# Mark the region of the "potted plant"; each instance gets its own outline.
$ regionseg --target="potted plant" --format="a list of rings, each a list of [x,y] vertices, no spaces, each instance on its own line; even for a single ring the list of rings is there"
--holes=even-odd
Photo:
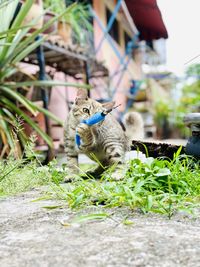
[[[28,25],[32,25],[29,31],[30,32],[34,30],[34,29],[38,29],[42,28],[43,24],[43,1],[41,0],[36,0],[33,2],[32,0],[32,4],[23,20],[23,21],[22,25],[26,26]],[[16,18],[22,7],[25,3],[25,1],[24,0],[20,0],[18,3],[16,0],[17,5],[14,7],[13,5],[13,10],[15,10],[13,16],[11,23],[11,25]]]
[[[92,31],[92,27],[88,21],[89,17],[89,13],[87,4],[78,3],[71,13],[64,16],[58,21],[58,33],[61,37],[66,43],[72,43],[72,31],[75,35],[75,41],[81,43],[84,38],[83,37],[83,24],[88,30]],[[53,13],[58,14],[64,10],[75,1],[65,0],[44,0],[43,3],[44,3],[44,7],[50,9]]]
[[[156,124],[157,130],[157,137],[160,139],[165,139],[169,138],[170,134],[169,116],[171,112],[171,108],[170,107],[169,102],[161,101],[162,100],[158,101],[154,104],[154,120]]]
[[[55,21],[50,27],[43,32],[44,34],[48,34],[57,33],[58,25],[58,21]],[[44,25],[45,24],[50,20],[56,16],[56,14],[49,10],[47,10],[44,15],[43,17],[44,21]]]

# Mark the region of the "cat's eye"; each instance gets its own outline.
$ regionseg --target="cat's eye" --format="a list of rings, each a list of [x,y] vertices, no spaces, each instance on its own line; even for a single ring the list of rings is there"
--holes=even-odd
[[[89,109],[85,108],[83,108],[83,112],[89,114],[90,114]]]

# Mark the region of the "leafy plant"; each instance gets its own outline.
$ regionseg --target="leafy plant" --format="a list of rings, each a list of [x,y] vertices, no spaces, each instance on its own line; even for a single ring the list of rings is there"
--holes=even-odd
[[[188,76],[191,76],[199,80],[200,76],[200,64],[193,64],[191,65],[187,68],[186,73]]]
[[[183,134],[187,136],[190,134],[189,129],[186,128],[184,122],[183,123],[183,118],[187,113],[196,112],[200,112],[200,93],[199,95],[200,89],[200,64],[196,64],[189,66],[186,72],[187,77],[186,81],[183,86],[182,90],[182,94],[176,108],[176,124],[181,130]]]
[[[155,121],[157,124],[157,125],[162,126],[164,121],[168,119],[170,115],[171,111],[170,103],[166,101],[166,102],[160,100],[160,101],[155,102],[154,109],[155,109],[154,113],[154,117]]]
[[[124,179],[120,181],[116,181],[110,180],[109,172],[103,176],[101,180],[88,179],[86,180],[80,178],[71,184],[60,185],[58,181],[54,180],[54,185],[51,192],[53,198],[61,199],[65,200],[70,207],[74,209],[87,207],[93,205],[93,206],[110,207],[119,207],[126,206],[133,210],[140,209],[143,213],[152,212],[164,214],[167,214],[169,218],[178,210],[182,210],[192,212],[198,204],[200,195],[200,188],[199,181],[200,177],[199,162],[195,163],[192,159],[186,156],[180,156],[178,151],[173,160],[147,158],[145,162],[141,162],[139,159],[135,159],[127,163]]]
[[[23,26],[23,21],[30,9],[34,1],[30,0],[25,1],[15,19],[13,20],[14,15],[18,1],[14,0],[12,1],[8,0],[0,3],[0,17],[2,18],[0,26],[0,148],[3,154],[7,154],[14,150],[16,155],[21,155],[21,147],[25,146],[27,138],[21,126],[22,122],[24,121],[30,125],[45,141],[50,146],[52,146],[52,142],[49,136],[40,129],[22,109],[22,107],[28,110],[31,114],[35,115],[38,111],[43,113],[59,123],[62,124],[60,120],[46,109],[37,106],[32,102],[25,98],[21,92],[19,92],[19,88],[22,90],[29,90],[29,86],[52,86],[61,84],[66,86],[70,85],[72,86],[89,88],[87,86],[67,83],[61,83],[57,81],[41,81],[33,80],[19,83],[12,80],[13,75],[20,71],[20,67],[19,63],[29,54],[33,51],[45,40],[44,36],[37,40],[35,38],[39,35],[53,23],[64,15],[69,14],[74,10],[75,5],[70,6],[49,21],[40,29],[34,30],[30,33],[30,29],[36,22],[38,18],[35,18],[30,25]]]
[[[66,204],[73,209],[79,209],[94,206],[98,206],[102,209],[116,207],[128,207],[132,210],[139,210],[144,213],[152,212],[166,215],[170,218],[178,211],[182,211],[190,213],[195,213],[195,208],[199,207],[200,191],[200,183],[199,185],[200,173],[199,162],[196,162],[191,158],[185,155],[180,155],[180,150],[175,154],[173,160],[161,158],[160,159],[148,158],[143,162],[138,159],[134,159],[126,163],[124,167],[124,176],[122,180],[118,181],[114,181],[110,179],[110,170],[104,174],[100,180],[78,176],[74,183],[61,184],[66,174],[65,166],[57,167],[57,163],[55,160],[51,162],[46,166],[41,166],[38,159],[38,155],[33,151],[33,144],[34,140],[29,140],[25,150],[25,154],[23,158],[13,161],[12,157],[0,161],[0,195],[16,194],[44,184],[49,184],[50,188],[46,194],[41,198],[46,199],[60,199],[65,202],[61,205],[57,205],[45,207],[51,209],[64,207]],[[106,216],[102,215],[107,213],[101,212],[100,215],[92,215],[83,219],[102,219]]]
[[[39,155],[35,153],[34,148],[34,135],[28,141],[26,145],[23,153],[23,157],[18,158],[14,160],[14,155],[10,154],[8,158],[0,161],[0,196],[9,195],[14,195],[18,193],[23,192],[42,185],[50,183],[51,179],[51,168],[46,166],[41,166],[39,159]],[[53,165],[53,162],[50,164]]]

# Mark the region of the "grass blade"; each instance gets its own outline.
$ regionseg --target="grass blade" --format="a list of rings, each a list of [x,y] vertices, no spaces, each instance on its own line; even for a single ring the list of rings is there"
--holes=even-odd
[[[22,60],[28,55],[42,43],[43,43],[46,37],[41,37],[41,38],[30,45],[19,54],[13,59],[12,63],[15,64],[21,61]]]
[[[33,4],[33,0],[26,0],[24,4],[23,4],[21,9],[13,23],[11,27],[11,29],[14,29],[16,27],[22,26],[21,25],[25,17]],[[0,62],[2,62],[7,56],[9,49],[9,47],[5,46],[0,54]],[[5,41],[7,43],[11,43],[14,37],[14,35],[13,34],[9,34]],[[14,15],[14,10],[13,13]],[[9,22],[10,24],[10,21]]]
[[[33,120],[31,118],[18,108],[11,102],[8,99],[4,98],[3,97],[2,102],[3,102],[14,111],[21,117],[36,131],[44,140],[51,148],[53,145],[51,138],[43,131],[42,131],[40,127],[39,128],[35,122],[33,122]]]
[[[34,115],[36,115],[36,110],[32,108],[32,106],[29,101],[20,94],[13,90],[9,87],[4,86],[0,86],[0,90],[3,91],[13,98],[13,99],[18,101],[25,107]]]
[[[42,81],[37,80],[33,81],[29,81],[16,83],[10,83],[8,82],[3,85],[5,86],[15,88],[25,87],[32,86],[44,87],[61,86],[66,86],[79,88],[90,89],[91,87],[90,85],[74,83],[63,82],[54,80],[55,81],[48,81],[50,80]]]
[[[80,223],[90,221],[100,220],[104,220],[110,216],[109,214],[105,213],[92,213],[94,214],[90,214],[78,216],[72,219],[74,220],[70,221],[73,223]]]

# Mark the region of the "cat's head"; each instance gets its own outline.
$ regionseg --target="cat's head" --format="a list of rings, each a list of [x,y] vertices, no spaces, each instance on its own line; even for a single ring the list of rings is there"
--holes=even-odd
[[[106,110],[114,108],[115,102],[107,102],[102,104],[90,98],[88,98],[87,93],[87,91],[83,89],[78,89],[76,98],[74,103],[72,107],[72,112],[77,121],[81,122],[81,121],[90,117],[96,113],[98,112],[102,112]]]

